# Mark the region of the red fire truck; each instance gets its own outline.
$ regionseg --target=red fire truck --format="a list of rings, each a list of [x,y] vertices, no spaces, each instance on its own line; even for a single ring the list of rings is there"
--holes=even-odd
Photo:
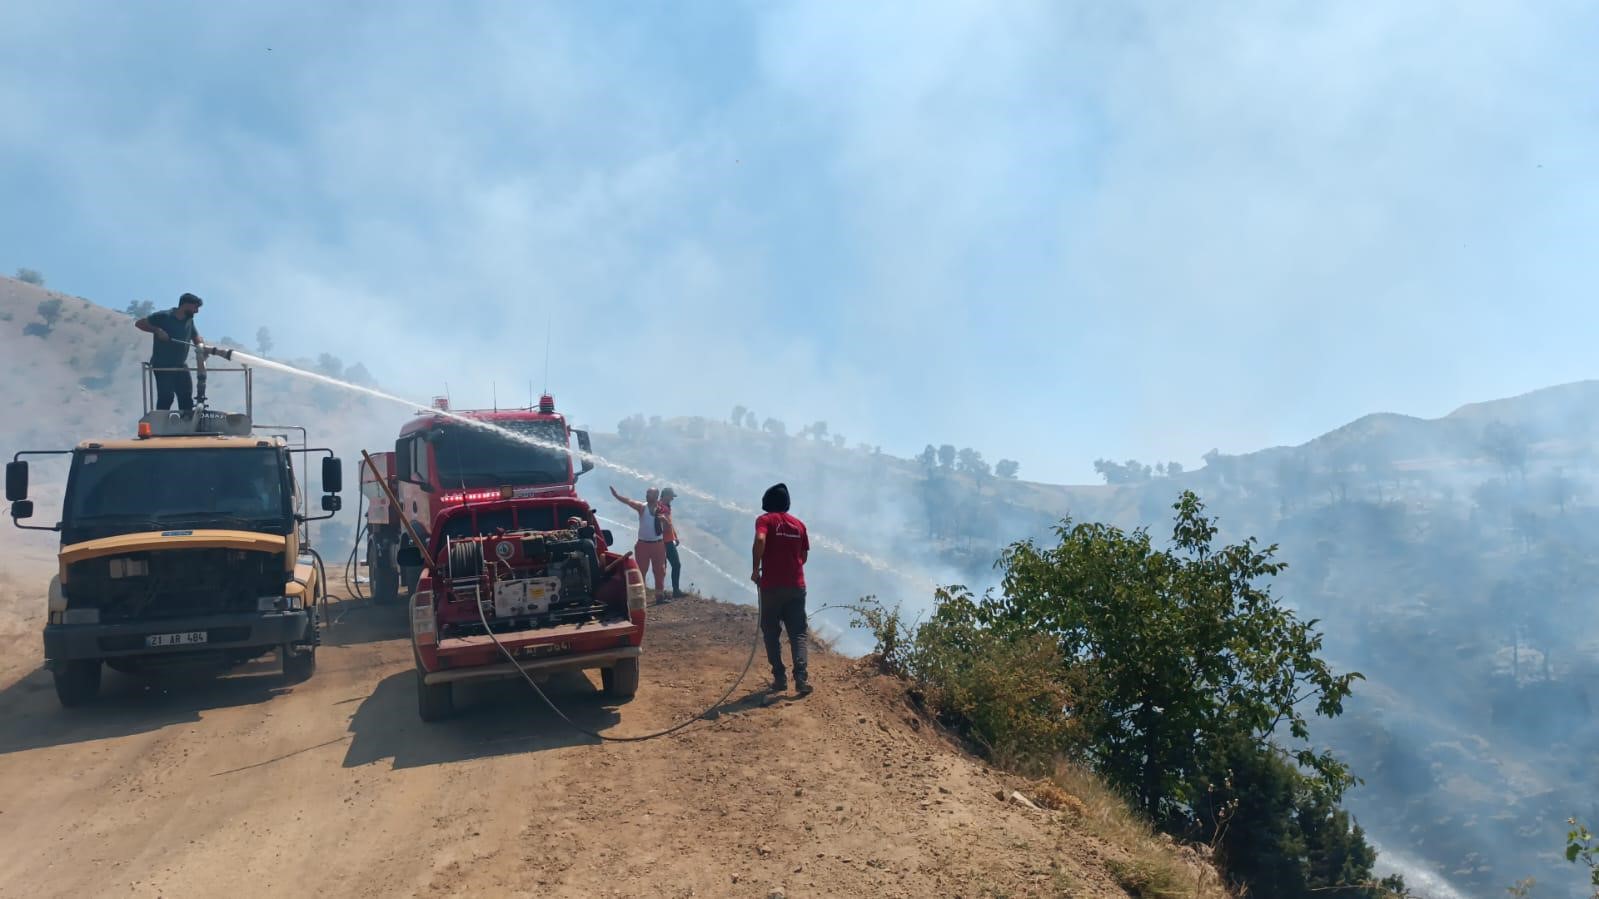
[[[397,553],[406,565],[418,565],[431,558],[411,599],[411,627],[415,652],[418,711],[424,722],[448,717],[455,709],[454,685],[462,682],[525,676],[540,677],[559,671],[599,669],[605,694],[624,701],[637,691],[645,617],[643,577],[632,557],[610,551],[611,533],[598,527],[592,509],[577,497],[540,495],[539,487],[507,488],[489,498],[446,505],[435,519],[426,554],[410,545]]]
[[[436,398],[433,410],[423,412],[402,427],[393,452],[371,454],[398,501],[397,509],[375,482],[370,468],[362,466],[362,491],[369,504],[367,556],[373,598],[383,604],[415,591],[422,567],[402,564],[399,551],[413,543],[406,519],[428,543],[441,513],[463,504],[508,498],[512,489],[521,497],[576,498],[576,479],[594,467],[587,457],[574,464],[573,442],[585,454],[591,449],[587,431],[570,429],[548,393],[533,408],[451,411],[445,398]]]

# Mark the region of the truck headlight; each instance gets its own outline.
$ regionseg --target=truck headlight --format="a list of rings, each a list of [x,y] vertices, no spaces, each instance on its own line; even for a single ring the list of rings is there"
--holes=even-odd
[[[289,607],[289,601],[283,596],[263,596],[258,598],[257,605],[258,611],[266,612],[273,611],[280,611]]]
[[[68,609],[62,613],[62,624],[98,624],[100,620],[99,609],[94,608],[86,609]]]

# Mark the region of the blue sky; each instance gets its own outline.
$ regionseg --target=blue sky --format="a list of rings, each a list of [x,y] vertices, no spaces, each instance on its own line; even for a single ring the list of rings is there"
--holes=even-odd
[[[55,287],[112,305],[193,291],[207,297],[203,333],[248,338],[268,323],[282,351],[360,360],[390,388],[426,397],[448,383],[459,405],[513,395],[542,377],[546,322],[553,322],[552,388],[578,419],[606,428],[630,412],[723,416],[737,402],[790,424],[826,419],[836,432],[907,455],[929,442],[970,445],[1039,479],[1090,480],[1095,456],[1197,462],[1200,453],[1299,442],[1372,410],[1438,416],[1461,404],[1592,376],[1599,211],[1599,112],[1591,56],[1599,41],[1599,7],[1579,2],[1127,3],[792,4],[0,3],[0,267],[41,269]]]

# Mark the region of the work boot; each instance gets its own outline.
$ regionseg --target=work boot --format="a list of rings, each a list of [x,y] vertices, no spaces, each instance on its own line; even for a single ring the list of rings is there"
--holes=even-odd
[[[669,599],[666,594],[658,594],[655,601],[656,605],[661,605],[669,603]]]
[[[814,690],[808,679],[796,677],[796,691],[798,695],[803,696],[809,695]]]
[[[788,688],[788,682],[786,676],[780,674],[774,676],[769,691],[775,693],[786,692]]]
[[[672,596],[675,598],[684,598],[687,594],[682,591],[678,590],[674,590]]]

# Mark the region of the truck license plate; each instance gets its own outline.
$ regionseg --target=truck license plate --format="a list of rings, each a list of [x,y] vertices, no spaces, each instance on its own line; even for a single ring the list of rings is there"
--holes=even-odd
[[[518,649],[515,655],[520,658],[533,658],[564,653],[569,650],[569,644],[563,643],[548,643],[528,645]]]
[[[146,646],[153,647],[189,645],[206,643],[209,635],[204,631],[150,635],[146,637]]]

